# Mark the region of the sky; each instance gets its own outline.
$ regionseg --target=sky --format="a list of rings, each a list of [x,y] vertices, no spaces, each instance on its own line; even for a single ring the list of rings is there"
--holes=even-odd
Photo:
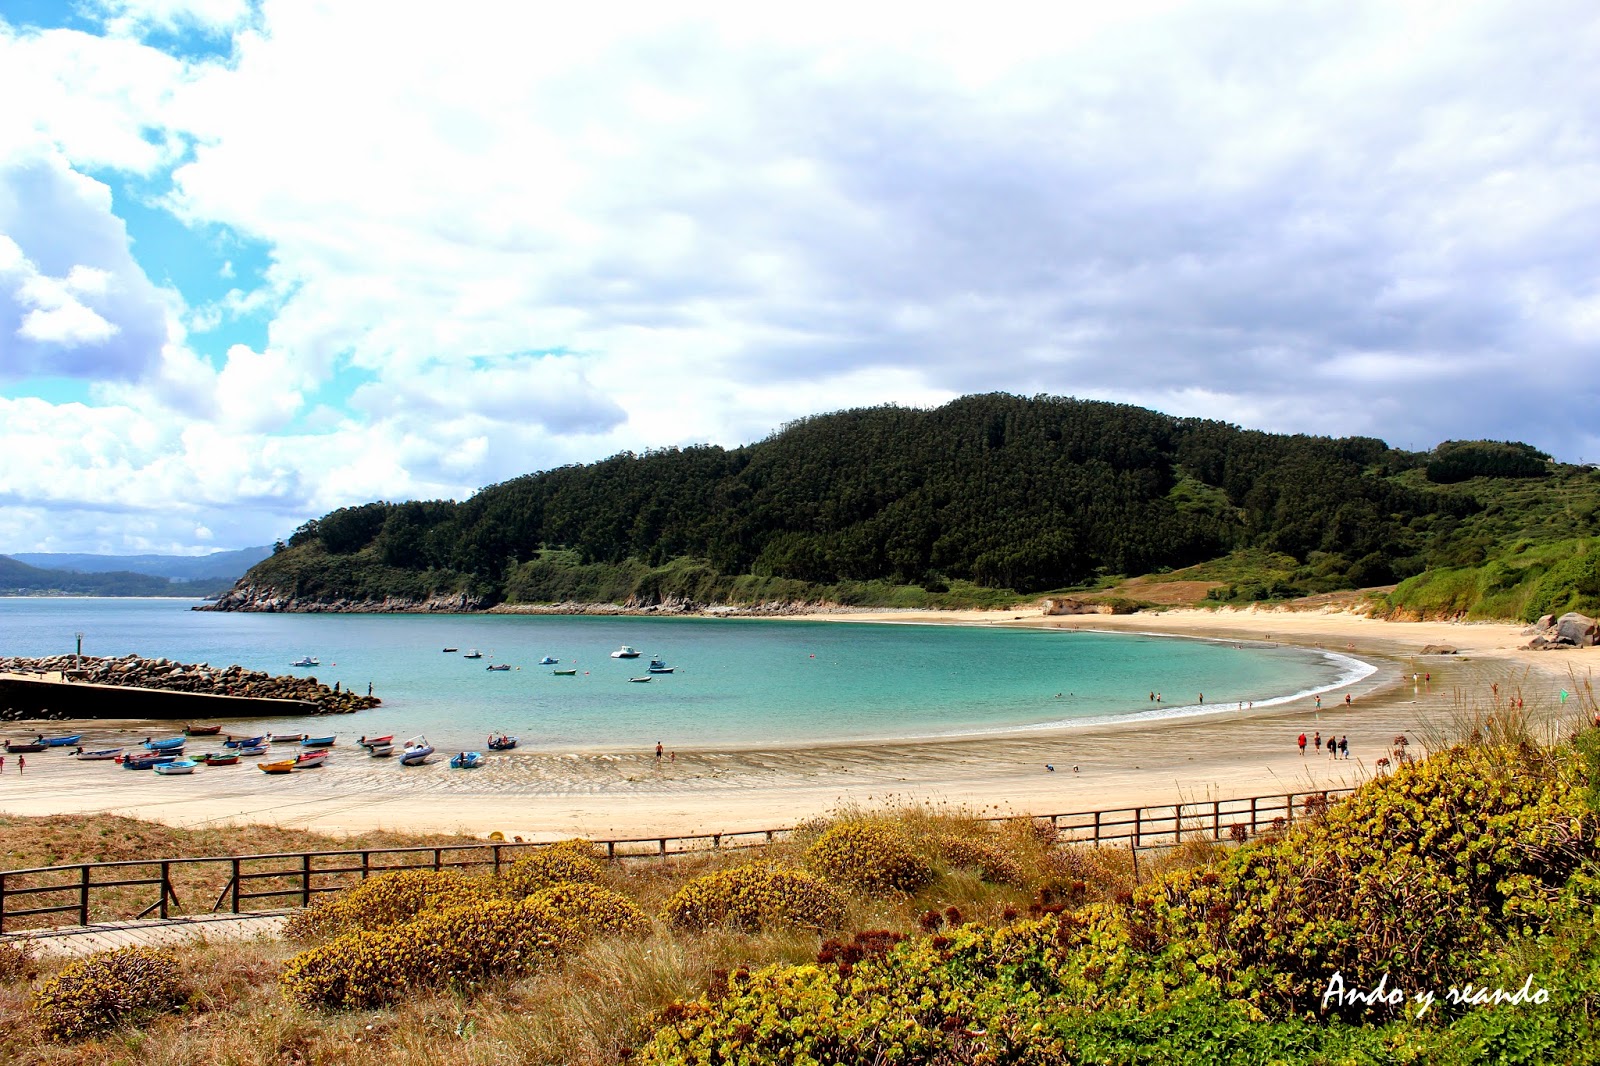
[[[754,442],[803,415],[886,402],[926,408],[975,391],[1106,399],[1279,432],[1374,436],[1420,451],[1448,439],[1523,439],[1570,463],[1600,457],[1600,5],[1578,2],[1150,2],[962,5],[397,3],[365,0],[0,0],[0,551],[200,552],[273,542],[329,509],[376,499],[457,498],[519,474],[656,447]]]

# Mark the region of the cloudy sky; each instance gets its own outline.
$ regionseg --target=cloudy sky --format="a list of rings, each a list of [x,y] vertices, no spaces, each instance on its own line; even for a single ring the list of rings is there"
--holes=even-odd
[[[1374,435],[1412,449],[1463,436],[1527,440],[1568,461],[1600,460],[1600,8],[1592,2],[1085,3],[968,5],[405,3],[344,0],[0,0],[0,551],[194,552],[270,542],[327,509],[372,499],[458,497],[521,472],[693,441],[744,444],[803,414],[884,402],[929,406],[972,391],[1046,392],[1121,401],[1278,431]]]

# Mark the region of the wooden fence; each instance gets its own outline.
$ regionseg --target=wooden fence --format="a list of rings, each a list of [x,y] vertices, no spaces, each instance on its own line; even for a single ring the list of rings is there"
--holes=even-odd
[[[475,844],[117,861],[0,871],[0,933],[49,925],[49,915],[70,915],[82,926],[100,920],[203,913],[190,904],[211,901],[208,911],[239,914],[309,905],[317,894],[339,891],[376,874],[394,870],[491,868],[494,873],[544,843],[493,842]],[[1242,840],[1317,813],[1353,789],[1330,790],[1034,816],[1030,819],[1053,826],[1057,843],[1125,844],[1134,848],[1168,847],[1187,839]],[[762,846],[790,837],[796,830],[785,828],[712,834],[603,840],[594,842],[613,860],[653,858]],[[1015,820],[991,817],[991,824]]]

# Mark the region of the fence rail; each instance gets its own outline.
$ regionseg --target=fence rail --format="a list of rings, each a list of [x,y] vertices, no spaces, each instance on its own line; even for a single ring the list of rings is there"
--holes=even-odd
[[[181,887],[194,899],[216,898],[209,912],[251,913],[258,910],[310,905],[316,895],[339,891],[377,874],[398,870],[491,868],[497,874],[518,856],[547,846],[546,842],[514,842],[132,860],[0,871],[0,936],[26,918],[34,928],[48,915],[72,915],[80,925],[128,914],[154,896],[134,917],[189,915],[178,891]],[[1351,788],[985,820],[992,824],[1025,819],[1052,826],[1057,843],[1126,844],[1134,848],[1167,847],[1187,839],[1242,840],[1319,812]],[[613,860],[668,857],[768,845],[793,835],[791,827],[722,833],[603,840],[594,842]],[[278,901],[271,907],[256,906],[265,900]],[[157,889],[140,896],[139,888]]]

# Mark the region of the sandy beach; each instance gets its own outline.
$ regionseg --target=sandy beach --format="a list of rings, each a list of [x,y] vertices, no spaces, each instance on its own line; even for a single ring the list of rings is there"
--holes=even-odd
[[[1530,652],[1520,625],[1380,622],[1349,613],[1248,609],[1054,617],[1015,612],[884,612],[817,615],[820,620],[914,624],[1000,625],[1149,633],[1325,648],[1366,660],[1378,670],[1350,690],[1351,705],[1332,692],[1319,712],[1311,703],[1256,711],[1229,706],[1204,715],[955,740],[743,750],[682,751],[658,761],[652,752],[519,751],[495,757],[481,771],[451,771],[442,751],[433,765],[405,770],[341,747],[323,770],[269,777],[247,764],[170,778],[124,771],[109,762],[80,763],[55,750],[28,756],[24,773],[12,754],[0,774],[0,810],[10,814],[117,813],[174,824],[274,824],[338,833],[372,829],[450,831],[549,839],[580,834],[601,840],[780,828],[848,806],[941,805],[984,814],[1047,814],[1298,791],[1354,784],[1370,776],[1396,734],[1405,733],[1417,747],[1461,731],[1463,721],[1520,697],[1529,716],[1544,729],[1577,720],[1578,702],[1559,703],[1560,690],[1584,691],[1600,649]],[[89,747],[135,742],[148,732],[141,724],[82,723]],[[1297,749],[1296,736],[1317,731],[1349,737],[1349,760]],[[36,732],[23,723],[3,731],[16,739]],[[1454,647],[1454,655],[1422,654],[1428,644]]]

